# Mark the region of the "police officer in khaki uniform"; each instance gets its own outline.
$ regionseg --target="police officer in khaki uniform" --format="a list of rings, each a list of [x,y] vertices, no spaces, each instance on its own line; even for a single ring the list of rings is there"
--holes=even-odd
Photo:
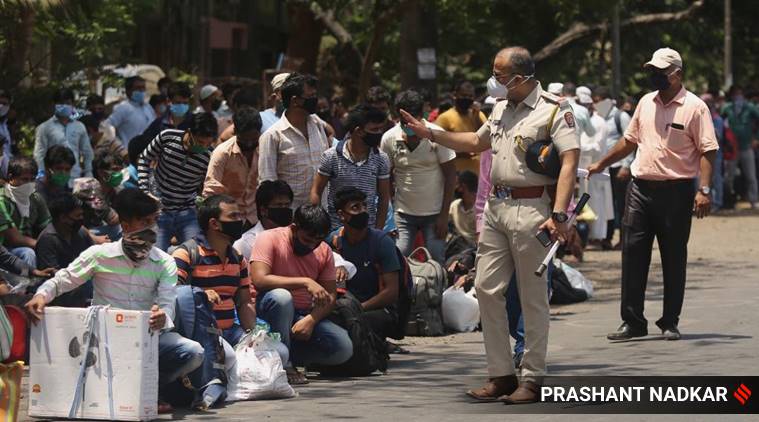
[[[565,239],[569,234],[566,211],[574,189],[579,150],[579,143],[571,107],[555,95],[545,92],[534,78],[534,63],[529,52],[522,47],[511,47],[500,51],[494,59],[493,77],[507,89],[507,100],[497,103],[488,121],[475,133],[456,133],[433,131],[407,113],[400,112],[409,127],[422,137],[458,151],[481,152],[492,147],[493,159],[491,174],[492,190],[484,211],[482,231],[480,235],[475,286],[479,303],[490,379],[484,387],[467,393],[478,400],[501,400],[507,403],[528,403],[537,401],[539,388],[546,369],[546,357],[549,322],[549,308],[545,279],[534,274],[548,250],[535,238],[539,229],[547,229],[553,238]],[[521,381],[517,377],[511,353],[504,295],[514,270],[525,323],[525,351],[521,368]],[[558,179],[537,173],[527,166],[526,154],[532,143],[550,140],[558,153]]]

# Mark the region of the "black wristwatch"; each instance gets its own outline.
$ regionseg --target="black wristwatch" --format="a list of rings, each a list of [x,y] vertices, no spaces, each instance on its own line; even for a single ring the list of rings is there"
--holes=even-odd
[[[553,212],[551,216],[551,217],[555,222],[562,223],[566,223],[568,220],[568,216],[566,213],[562,212]]]

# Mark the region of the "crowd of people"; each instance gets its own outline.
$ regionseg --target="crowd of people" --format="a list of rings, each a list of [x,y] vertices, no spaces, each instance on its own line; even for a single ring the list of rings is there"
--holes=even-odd
[[[26,307],[38,319],[46,306],[86,306],[96,304],[151,312],[151,329],[160,332],[160,384],[163,388],[201,366],[204,352],[200,344],[173,332],[175,284],[187,284],[204,288],[223,338],[227,359],[234,359],[233,347],[258,318],[267,322],[286,347],[280,353],[291,384],[308,383],[302,368],[338,365],[350,359],[354,349],[347,331],[329,318],[339,295],[346,290],[358,299],[373,331],[381,338],[392,337],[400,319],[397,308],[402,264],[394,247],[407,257],[418,244],[426,245],[433,259],[445,265],[453,239],[478,250],[477,285],[491,381],[469,395],[484,399],[510,395],[513,403],[533,400],[534,390],[523,382],[518,390],[511,375],[521,365],[523,379],[537,384],[545,369],[548,316],[545,281],[533,275],[534,262],[546,252],[533,238],[538,227],[565,241],[618,249],[628,236],[620,233],[618,246],[612,243],[617,230],[643,231],[625,210],[632,179],[645,177],[630,169],[651,153],[643,148],[616,150],[621,137],[629,143],[643,131],[640,121],[647,109],[613,97],[607,87],[550,82],[543,91],[529,54],[517,47],[497,54],[492,77],[483,88],[463,80],[434,108],[425,92],[411,88],[393,95],[381,87],[370,88],[363,103],[347,109],[342,99],[319,96],[325,90],[314,76],[292,72],[277,74],[271,81],[271,95],[262,111],[254,91],[246,86],[222,90],[210,84],[195,90],[183,82],[158,81],[159,91],[148,98],[145,80],[136,75],[125,79],[125,98],[111,109],[98,94],[77,98],[69,88],[55,93],[52,116],[37,127],[32,157],[15,151],[6,118],[13,99],[7,91],[0,91],[0,137],[4,141],[0,201],[0,267],[14,274],[50,278],[38,287]],[[737,191],[754,207],[757,200],[757,95],[746,99],[741,88],[734,86],[726,96],[703,94],[721,148],[714,165],[713,180],[705,186],[713,209],[731,207]],[[557,178],[532,172],[517,153],[541,138],[550,138],[562,161]],[[592,216],[571,229],[563,228],[576,190],[590,193]],[[609,177],[576,178],[577,166],[597,173],[610,166]],[[682,63],[669,56],[665,68],[675,69],[665,79],[682,78]],[[514,361],[503,358],[509,344],[507,325],[518,342]],[[517,214],[508,200],[529,205]],[[524,319],[508,304],[521,301]],[[671,115],[668,127],[682,130]],[[661,328],[676,329],[676,319]],[[645,247],[637,253],[644,264]]]

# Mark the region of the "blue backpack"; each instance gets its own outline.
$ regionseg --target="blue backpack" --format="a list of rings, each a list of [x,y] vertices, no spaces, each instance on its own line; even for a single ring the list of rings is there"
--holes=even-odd
[[[173,401],[184,404],[191,403],[192,408],[205,410],[215,405],[223,404],[226,397],[227,376],[225,370],[225,355],[220,330],[217,325],[212,307],[203,289],[187,285],[177,286],[175,326],[177,332],[187,338],[200,343],[204,350],[203,365],[188,375],[189,383],[185,381],[180,388],[171,388],[166,390],[172,390]]]

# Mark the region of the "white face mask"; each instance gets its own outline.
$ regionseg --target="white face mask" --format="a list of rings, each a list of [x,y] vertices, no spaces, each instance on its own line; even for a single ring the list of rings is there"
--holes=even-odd
[[[8,192],[10,197],[16,205],[22,217],[29,217],[30,201],[30,197],[32,193],[34,193],[36,186],[34,182],[30,182],[19,186],[14,186],[9,183],[7,186]]]
[[[495,98],[508,98],[508,94],[510,89],[508,86],[517,76],[522,76],[524,79],[518,84],[514,87],[520,86],[535,75],[520,75],[516,74],[505,85],[501,83],[493,76],[489,79],[488,84],[488,88],[489,94]],[[491,84],[495,86],[494,89],[499,91],[497,96],[490,92]]]
[[[492,75],[487,82],[487,89],[489,96],[499,99],[506,98],[508,93],[508,89],[504,86]]]
[[[5,105],[0,106],[0,118],[5,117],[9,111],[10,106],[7,104],[3,104]]]

